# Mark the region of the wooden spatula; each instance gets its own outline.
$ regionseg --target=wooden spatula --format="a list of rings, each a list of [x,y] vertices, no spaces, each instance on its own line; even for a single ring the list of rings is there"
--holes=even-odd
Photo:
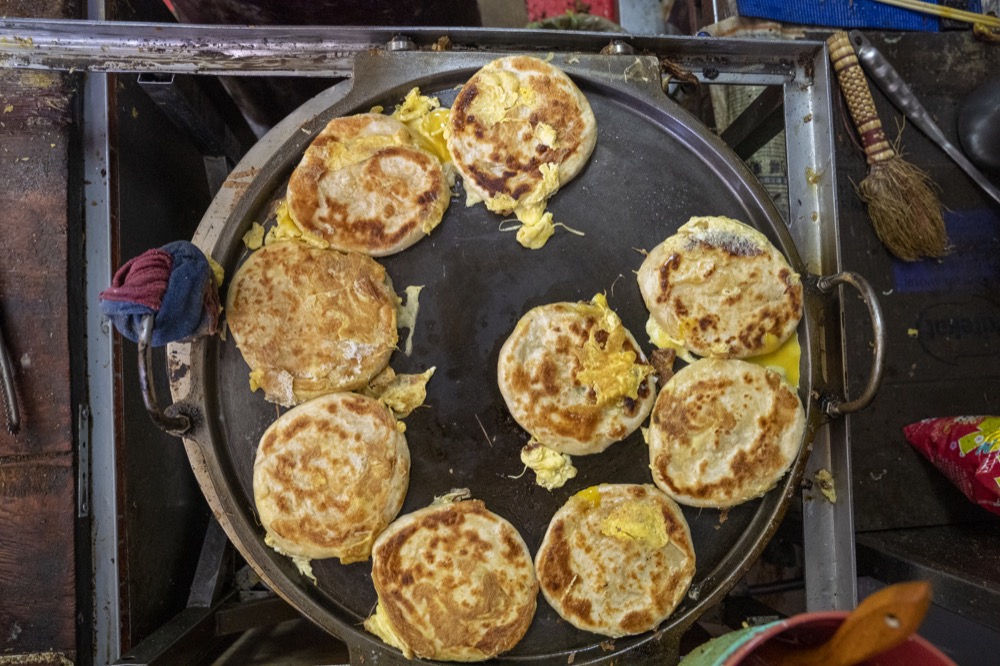
[[[782,666],[850,666],[887,652],[907,640],[919,627],[928,609],[931,599],[931,587],[927,581],[915,581],[888,586],[864,599],[848,616],[827,642],[814,648],[802,648],[772,640],[754,652],[754,662]]]

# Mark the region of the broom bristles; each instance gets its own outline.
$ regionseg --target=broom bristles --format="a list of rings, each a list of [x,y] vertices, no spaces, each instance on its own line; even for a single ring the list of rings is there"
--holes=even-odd
[[[950,252],[950,246],[942,215],[940,202],[929,175],[896,154],[888,159],[872,164],[868,175],[858,186],[859,195],[866,205],[876,234],[889,251],[904,261],[916,261],[925,257],[942,257]]]

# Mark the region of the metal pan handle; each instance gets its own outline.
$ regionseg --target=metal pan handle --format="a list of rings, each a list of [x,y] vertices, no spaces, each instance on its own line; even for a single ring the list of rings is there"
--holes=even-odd
[[[874,344],[872,366],[867,383],[861,395],[853,400],[842,399],[830,396],[824,400],[823,409],[828,416],[834,417],[856,412],[867,406],[875,397],[883,376],[886,338],[884,319],[881,308],[874,290],[868,282],[857,273],[844,271],[833,275],[819,277],[816,284],[821,293],[828,293],[840,285],[849,285],[857,290],[868,309],[873,328]]]
[[[169,408],[165,411],[160,408],[154,381],[152,363],[153,358],[151,340],[152,342],[154,315],[144,315],[140,323],[140,334],[138,342],[138,371],[140,387],[145,407],[154,424],[169,434],[180,437],[187,433],[192,427],[192,420],[186,415],[174,409]]]

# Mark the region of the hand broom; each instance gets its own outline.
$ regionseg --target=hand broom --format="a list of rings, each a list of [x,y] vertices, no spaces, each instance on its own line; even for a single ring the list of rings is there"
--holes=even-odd
[[[846,32],[837,31],[827,40],[830,57],[855,127],[861,139],[870,171],[857,187],[858,194],[866,206],[876,234],[886,248],[897,257],[905,261],[916,261],[925,257],[940,257],[949,253],[950,247],[935,186],[926,173],[903,159],[886,138],[864,73],[860,66],[854,49]]]

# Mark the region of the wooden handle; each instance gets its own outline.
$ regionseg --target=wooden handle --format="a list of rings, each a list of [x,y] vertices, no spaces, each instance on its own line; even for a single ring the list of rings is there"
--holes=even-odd
[[[827,41],[831,61],[847,103],[854,125],[861,139],[869,165],[895,157],[895,152],[884,133],[868,83],[847,33],[843,31],[837,31]]]
[[[870,595],[848,616],[829,640],[816,648],[805,649],[781,644],[774,641],[764,644],[757,654],[770,666],[849,666],[871,659],[892,649],[907,640],[917,629],[925,616],[931,601],[931,585],[924,580],[892,585]]]

